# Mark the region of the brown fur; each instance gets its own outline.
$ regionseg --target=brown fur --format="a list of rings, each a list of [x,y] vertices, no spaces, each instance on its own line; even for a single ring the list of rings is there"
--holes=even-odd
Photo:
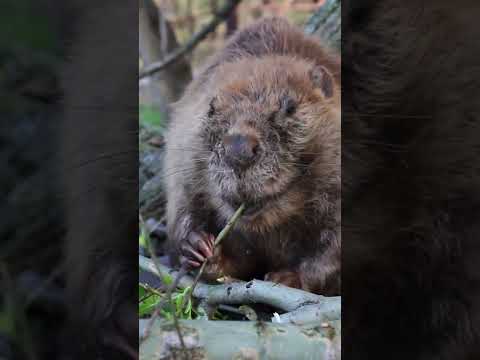
[[[241,279],[262,278],[268,273],[269,279],[287,279],[285,283],[316,292],[336,294],[340,291],[340,73],[339,59],[327,51],[315,40],[309,38],[282,19],[265,19],[239,32],[218,55],[214,57],[187,90],[183,98],[176,104],[172,123],[167,134],[166,171],[168,229],[174,257],[178,261],[189,241],[197,251],[198,244],[190,238],[201,232],[217,235],[241,203],[246,203],[247,211],[237,224],[236,228],[217,252],[218,259],[210,269],[216,277],[220,273]],[[221,139],[227,134],[241,134],[258,139],[261,155],[256,163],[244,171],[235,172],[225,163],[225,151]],[[286,103],[296,106],[293,114],[288,113]],[[258,206],[260,211],[251,210]]]

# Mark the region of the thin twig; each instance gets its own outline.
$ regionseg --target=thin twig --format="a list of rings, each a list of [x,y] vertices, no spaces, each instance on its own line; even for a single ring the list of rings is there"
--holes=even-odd
[[[155,288],[150,286],[151,285],[139,283],[139,286],[143,288],[146,291],[150,293],[142,298],[143,299],[147,298],[153,295],[163,296],[164,294],[159,291],[159,290]]]
[[[229,221],[228,221],[226,225],[218,235],[214,242],[214,248],[220,244],[222,240],[226,237],[240,217],[245,209],[245,204],[241,204],[241,205],[236,211]],[[209,259],[206,258],[200,268],[195,278],[190,290],[184,300],[186,299],[191,300],[194,290],[199,281],[199,280],[202,275],[207,264]],[[183,309],[184,304],[189,302],[187,301],[182,301],[181,309]]]
[[[147,66],[140,72],[139,77],[140,80],[165,69],[181,57],[190,52],[204,39],[224,21],[226,20],[231,13],[242,0],[229,0],[214,16],[211,22],[206,25],[194,35],[191,38],[184,46],[178,48],[167,55],[163,61],[153,63]]]

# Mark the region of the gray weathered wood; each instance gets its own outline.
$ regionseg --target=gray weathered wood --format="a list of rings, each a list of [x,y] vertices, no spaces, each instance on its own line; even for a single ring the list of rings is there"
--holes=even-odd
[[[291,324],[279,324],[249,321],[219,321],[197,320],[181,320],[180,324],[186,349],[186,351],[182,349],[178,336],[174,327],[165,320],[159,319],[153,325],[151,335],[140,347],[140,359],[183,359],[179,356],[182,351],[187,359],[206,359],[213,360],[236,359],[316,360],[327,360],[340,359],[341,330],[339,321],[329,321],[299,326]],[[142,333],[147,321],[140,320],[139,329]]]

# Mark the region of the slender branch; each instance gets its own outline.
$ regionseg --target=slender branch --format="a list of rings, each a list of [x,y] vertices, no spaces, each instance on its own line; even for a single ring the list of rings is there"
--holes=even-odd
[[[284,311],[289,312],[297,310],[303,306],[315,304],[323,304],[322,310],[330,312],[333,308],[340,317],[340,297],[326,297],[314,294],[301,290],[270,282],[258,280],[254,280],[249,282],[240,281],[228,284],[211,285],[199,282],[193,292],[193,296],[198,299],[203,300],[212,305],[219,304],[232,304],[263,303]],[[149,259],[139,255],[139,265],[141,269],[157,274],[157,270]],[[179,287],[184,288],[192,286],[194,280],[191,276],[185,275],[179,283]],[[178,272],[163,265],[159,265],[162,267],[162,273],[168,273],[175,277]]]
[[[166,56],[162,62],[153,63],[147,66],[140,72],[139,77],[141,79],[145,78],[165,69],[172,64],[178,59],[191,51],[204,39],[224,21],[225,21],[232,12],[241,1],[242,0],[229,0],[214,16],[211,22],[206,25],[194,35],[191,38],[184,46],[178,48]]]

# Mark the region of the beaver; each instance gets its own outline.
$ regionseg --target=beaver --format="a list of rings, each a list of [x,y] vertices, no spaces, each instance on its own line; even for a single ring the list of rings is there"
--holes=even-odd
[[[173,108],[172,119],[166,134],[165,176],[167,199],[167,229],[172,260],[178,265],[184,264],[190,269],[197,268],[206,257],[210,258],[205,274],[205,280],[223,276],[246,280],[262,278],[312,292],[330,295],[340,294],[340,134],[340,61],[339,56],[283,19],[274,17],[261,20],[236,33],[221,51],[210,59]],[[226,239],[214,249],[213,240],[242,203],[246,205],[246,210]]]

